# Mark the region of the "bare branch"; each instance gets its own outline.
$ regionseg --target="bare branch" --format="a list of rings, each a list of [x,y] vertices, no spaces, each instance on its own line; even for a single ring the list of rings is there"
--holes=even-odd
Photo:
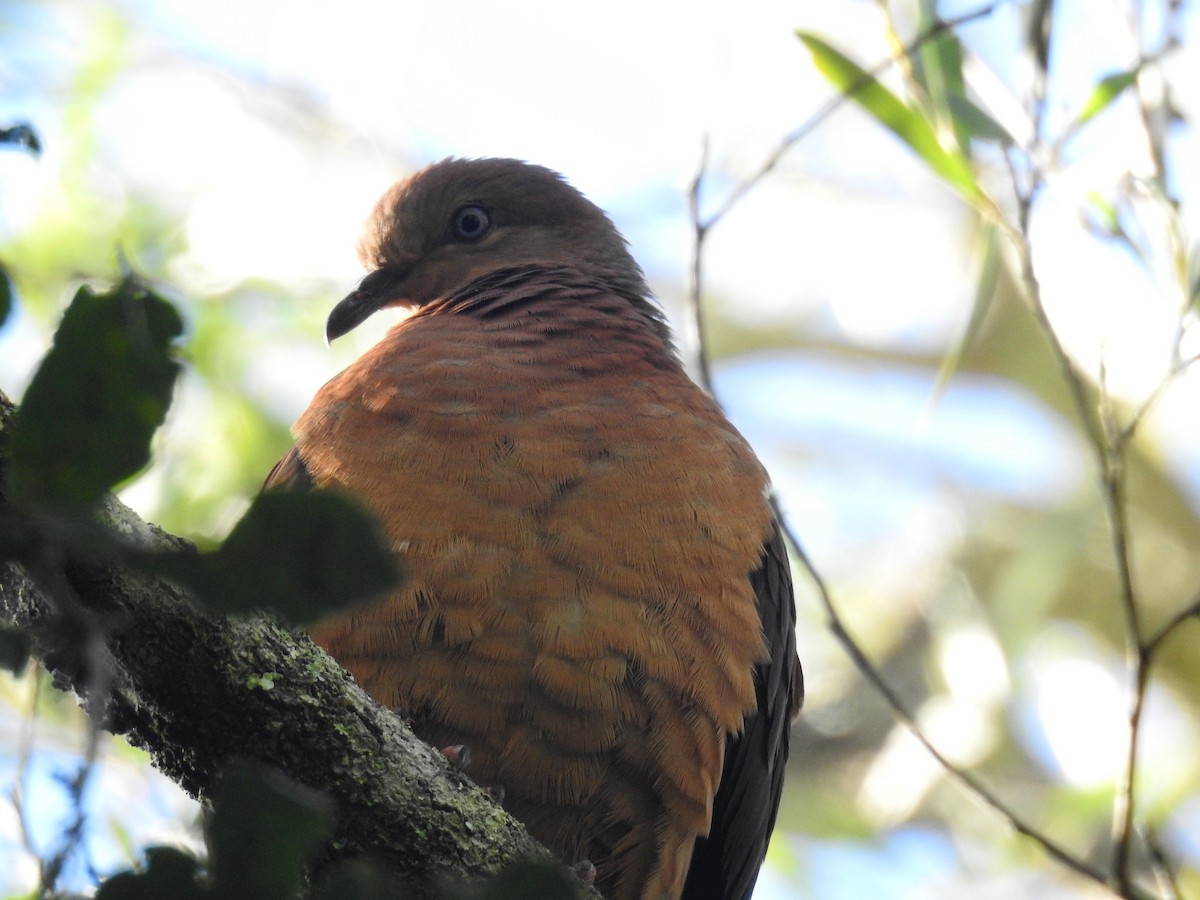
[[[1113,805],[1114,861],[1110,884],[1124,896],[1136,896],[1132,867],[1131,842],[1133,838],[1137,776],[1138,740],[1148,674],[1142,645],[1138,603],[1132,568],[1124,489],[1124,447],[1116,438],[1122,431],[1113,424],[1113,410],[1101,377],[1098,394],[1078,369],[1049,318],[1033,263],[1030,223],[1032,209],[1044,183],[1044,172],[1034,164],[1028,168],[1028,182],[1022,185],[1013,166],[1013,180],[1018,202],[1017,223],[1003,223],[1017,256],[1023,290],[1032,313],[1053,354],[1096,463],[1102,497],[1109,526],[1114,563],[1117,569],[1119,600],[1125,624],[1126,660],[1131,682],[1128,716],[1129,732],[1122,774]],[[1041,139],[1036,129],[1024,151],[1029,161],[1038,158]]]
[[[709,157],[709,143],[707,135],[703,142],[698,167],[688,192],[689,213],[694,231],[691,264],[690,284],[688,294],[691,328],[696,351],[695,358],[700,383],[711,395],[713,391],[708,355],[702,351],[705,344],[705,319],[702,299],[703,257],[705,242],[711,226],[715,220],[705,222],[702,218],[700,207],[700,195]]]
[[[1089,879],[1103,885],[1107,884],[1106,874],[1090,865],[1025,821],[975,776],[955,763],[943,754],[924,732],[899,695],[876,665],[870,660],[847,628],[823,579],[803,549],[780,507],[778,497],[773,495],[772,505],[800,563],[813,584],[826,615],[830,631],[851,658],[859,672],[883,698],[895,716],[952,778],[1004,819],[1013,830],[1035,841],[1052,857],[1068,868]]]
[[[1200,595],[1197,595],[1190,604],[1179,611],[1170,619],[1151,637],[1145,642],[1144,651],[1149,661],[1156,654],[1164,642],[1183,624],[1192,619],[1200,619]]]
[[[867,70],[863,78],[851,86],[843,93],[831,98],[797,128],[788,133],[752,174],[735,185],[716,210],[701,224],[704,231],[711,229],[755,187],[765,178],[772,173],[791,148],[812,133],[856,94],[874,81],[882,73],[902,59],[908,59],[929,41],[964,24],[987,17],[1011,0],[996,0],[977,9],[953,18],[939,20],[917,35],[896,53]],[[693,188],[705,171],[702,167]],[[696,224],[702,221],[696,218]]]
[[[1109,873],[1100,870],[1071,853],[1025,821],[976,777],[944,757],[919,727],[910,711],[846,628],[824,582],[798,544],[777,504],[775,509],[818,593],[832,632],[862,674],[919,741],[953,778],[1008,822],[1013,829],[1040,844],[1047,853],[1068,868],[1129,898],[1147,896],[1135,882],[1132,860],[1137,787],[1138,741],[1152,657],[1161,644],[1182,622],[1200,614],[1200,599],[1177,615],[1150,640],[1143,642],[1126,511],[1124,453],[1140,424],[1173,379],[1197,360],[1179,360],[1182,327],[1176,340],[1175,361],[1161,383],[1122,427],[1102,381],[1098,388],[1076,367],[1049,318],[1033,263],[1029,226],[1033,207],[1043,187],[1046,170],[1038,161],[1046,158],[1042,126],[1053,15],[1053,4],[1038,2],[1030,11],[1028,38],[1032,80],[1027,100],[1034,124],[1027,147],[1012,148],[1007,156],[1017,208],[1014,222],[984,197],[977,209],[1003,229],[1015,251],[1021,284],[1038,326],[1046,338],[1096,462],[1118,579],[1119,600],[1124,618],[1131,691],[1128,713],[1129,732],[1121,783],[1114,800],[1114,861]],[[788,150],[822,124],[837,109],[887,67],[912,55],[924,42],[950,28],[991,13],[1000,3],[993,3],[958,18],[939,22],[869,71],[861,82],[827,103],[785,138],[751,175],[736,185],[708,218],[701,215],[699,197],[707,165],[707,144],[688,196],[693,229],[691,306],[699,341],[700,370],[706,387],[712,392],[702,324],[703,256],[707,235],[748,192],[774,171]],[[1162,853],[1152,862],[1155,878],[1171,896],[1178,892]]]

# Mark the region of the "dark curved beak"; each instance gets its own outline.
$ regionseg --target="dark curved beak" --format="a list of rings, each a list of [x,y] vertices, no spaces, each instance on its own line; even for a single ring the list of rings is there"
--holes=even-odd
[[[366,275],[356,289],[339,302],[331,311],[326,323],[326,341],[330,342],[354,329],[378,310],[403,297],[403,283],[408,270],[381,268]]]

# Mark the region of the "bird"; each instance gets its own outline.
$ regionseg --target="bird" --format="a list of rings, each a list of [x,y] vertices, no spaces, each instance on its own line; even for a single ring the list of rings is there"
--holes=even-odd
[[[789,561],[762,464],[716,403],[685,372],[665,317],[627,243],[606,214],[551,169],[512,159],[448,157],[392,185],[369,216],[358,250],[367,275],[327,316],[326,339],[339,338],[385,307],[406,313],[374,346],[323,386],[293,427],[294,445],[267,477],[266,489],[330,488],[356,497],[377,517],[406,578],[389,596],[320,621],[309,633],[380,703],[403,712],[419,737],[438,747],[469,747],[469,774],[480,784],[501,786],[506,808],[561,859],[594,865],[596,887],[608,900],[745,899],[753,890],[779,806],[791,722],[804,698]]]

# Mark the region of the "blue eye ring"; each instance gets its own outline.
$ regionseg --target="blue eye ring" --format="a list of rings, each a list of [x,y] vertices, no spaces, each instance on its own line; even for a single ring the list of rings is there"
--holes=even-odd
[[[485,208],[477,204],[467,204],[456,210],[452,218],[451,227],[455,239],[464,242],[473,242],[479,240],[491,230],[492,220],[490,212]]]

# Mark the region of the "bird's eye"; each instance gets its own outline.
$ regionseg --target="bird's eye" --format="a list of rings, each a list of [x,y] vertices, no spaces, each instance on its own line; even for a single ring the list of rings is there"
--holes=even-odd
[[[490,230],[492,223],[490,213],[482,207],[477,205],[467,205],[457,210],[453,216],[452,227],[454,235],[458,240],[470,242],[480,239]]]

